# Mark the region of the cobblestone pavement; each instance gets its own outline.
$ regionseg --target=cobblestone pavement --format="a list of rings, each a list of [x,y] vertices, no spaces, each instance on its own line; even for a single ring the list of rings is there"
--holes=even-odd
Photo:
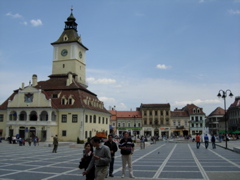
[[[200,149],[196,149],[195,143],[189,142],[174,143],[162,142],[161,141],[149,146],[144,149],[137,148],[133,156],[133,166],[135,178],[140,180],[147,179],[151,179],[192,180],[224,180],[222,179],[235,180],[240,178],[240,154],[218,147],[212,150],[211,143],[208,149],[205,149],[202,143]],[[33,180],[82,180],[86,178],[81,175],[82,170],[78,169],[79,160],[82,156],[82,148],[69,148],[69,146],[59,146],[58,153],[51,153],[52,147],[35,146],[21,146],[4,143],[0,143],[0,179]],[[109,177],[105,180],[117,179],[115,180],[121,179],[121,157],[118,151],[116,155],[114,177],[113,178]],[[123,179],[129,179],[128,177]]]

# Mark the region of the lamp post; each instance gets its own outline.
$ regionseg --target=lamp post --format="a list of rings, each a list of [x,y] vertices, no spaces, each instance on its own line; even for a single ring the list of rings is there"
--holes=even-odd
[[[227,150],[227,120],[226,113],[227,115],[226,110],[226,102],[227,92],[229,92],[229,96],[232,97],[233,97],[233,95],[231,91],[232,90],[227,89],[226,91],[220,90],[219,91],[218,95],[216,95],[220,98],[223,98],[224,100],[224,104],[225,116],[224,114],[225,118],[225,137],[226,147],[225,147]]]

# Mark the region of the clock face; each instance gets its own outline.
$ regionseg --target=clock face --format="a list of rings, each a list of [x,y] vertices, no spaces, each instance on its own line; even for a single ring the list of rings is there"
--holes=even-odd
[[[82,58],[82,54],[80,50],[79,55],[79,57]]]
[[[64,48],[61,52],[62,57],[63,56],[66,56],[68,53],[69,52],[65,49]]]

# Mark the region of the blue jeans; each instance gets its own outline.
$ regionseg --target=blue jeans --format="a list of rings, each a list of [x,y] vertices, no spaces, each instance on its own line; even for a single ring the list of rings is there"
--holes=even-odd
[[[114,157],[112,157],[111,160],[109,168],[109,174],[110,176],[113,172],[114,166]]]
[[[216,146],[215,142],[212,142],[212,148],[215,149],[216,147]]]
[[[205,141],[205,147],[207,150],[209,142],[207,141]]]
[[[196,142],[196,146],[198,150],[200,146],[200,142]]]

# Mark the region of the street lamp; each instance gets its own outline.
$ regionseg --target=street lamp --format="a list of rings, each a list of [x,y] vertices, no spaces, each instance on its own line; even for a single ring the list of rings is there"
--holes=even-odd
[[[226,147],[225,147],[227,150],[227,118],[226,115],[227,115],[226,111],[227,113],[226,108],[226,102],[227,92],[229,92],[229,96],[232,97],[233,97],[233,95],[231,91],[232,90],[227,89],[226,91],[220,90],[219,91],[218,95],[216,95],[220,98],[223,98],[224,100],[224,104],[225,116],[224,114],[225,118],[225,137]]]

